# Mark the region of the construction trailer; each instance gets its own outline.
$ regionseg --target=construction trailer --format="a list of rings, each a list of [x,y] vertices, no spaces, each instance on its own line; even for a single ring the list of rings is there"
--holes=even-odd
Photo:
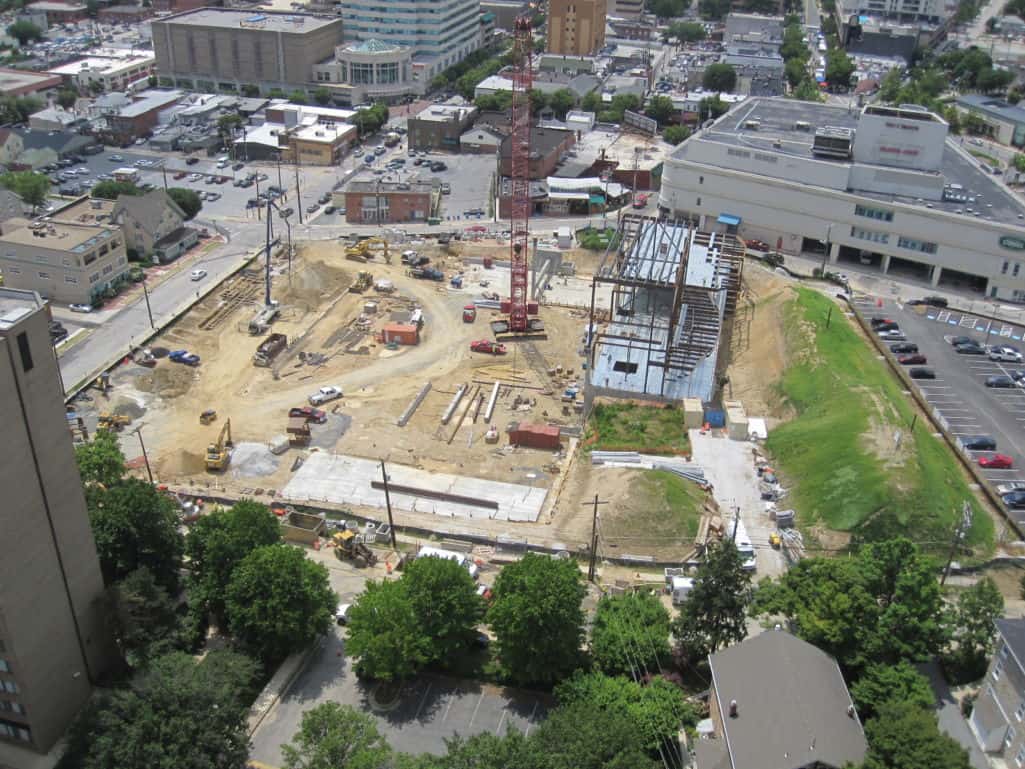
[[[555,425],[532,424],[526,423],[518,423],[513,425],[509,431],[509,441],[510,445],[522,446],[531,448],[557,450],[561,447],[561,435],[559,427]]]
[[[383,326],[381,334],[383,343],[388,344],[393,343],[401,345],[416,345],[420,343],[419,334],[420,330],[418,325],[410,324],[389,323]]]
[[[684,220],[662,220],[627,213],[621,220],[617,238],[613,238],[593,279],[589,327],[596,332],[585,336],[584,342],[589,363],[585,401],[588,407],[595,396],[625,397],[668,403],[694,397],[706,403],[714,399],[717,380],[718,354],[724,329],[735,313],[741,284],[744,244],[732,235],[697,231]],[[597,289],[611,286],[611,316],[602,328],[602,311],[594,307]]]

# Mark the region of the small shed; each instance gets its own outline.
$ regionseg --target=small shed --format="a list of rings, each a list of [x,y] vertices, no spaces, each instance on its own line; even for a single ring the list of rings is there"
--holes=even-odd
[[[513,424],[509,432],[509,440],[511,445],[542,449],[557,450],[561,447],[559,426],[523,423]]]
[[[392,343],[396,343],[402,345],[417,345],[419,342],[419,326],[411,324],[389,323],[384,326],[382,330],[382,340],[385,344]]]

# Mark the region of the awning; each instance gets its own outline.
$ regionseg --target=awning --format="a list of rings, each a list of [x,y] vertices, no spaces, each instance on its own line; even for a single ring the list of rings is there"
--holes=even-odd
[[[717,220],[718,223],[730,226],[738,226],[741,222],[741,218],[730,214],[720,214]]]
[[[599,194],[591,194],[589,198],[589,203],[592,205],[605,205],[605,199],[603,195]]]

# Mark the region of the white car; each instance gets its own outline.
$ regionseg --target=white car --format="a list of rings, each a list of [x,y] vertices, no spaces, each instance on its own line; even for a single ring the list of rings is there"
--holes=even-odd
[[[351,604],[339,604],[336,610],[335,617],[338,625],[346,625],[348,620],[348,615],[351,608]]]
[[[227,159],[223,159],[215,165],[219,169],[227,168],[230,164],[228,160]]]
[[[198,281],[207,276],[207,271],[203,269],[196,269],[190,272],[190,279],[193,281]]]
[[[69,310],[73,312],[80,313],[90,313],[93,311],[93,307],[88,304],[69,304]]]
[[[342,397],[342,389],[337,386],[325,386],[320,388],[314,393],[309,396],[308,400],[310,405],[317,406]]]
[[[199,173],[192,173],[187,176],[187,181],[193,182],[200,181],[203,177],[203,175]]]
[[[903,341],[907,339],[905,335],[900,329],[891,329],[878,332],[878,335],[881,339],[895,341]]]
[[[1007,347],[994,347],[990,349],[988,356],[991,361],[998,361],[1003,362],[1018,363],[1022,362],[1023,358],[1022,353]]]
[[[124,158],[118,154],[111,154],[108,159],[112,162],[123,162]]]

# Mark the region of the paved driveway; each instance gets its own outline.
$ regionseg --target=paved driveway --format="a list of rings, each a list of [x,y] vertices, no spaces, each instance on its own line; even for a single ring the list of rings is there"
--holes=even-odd
[[[251,757],[256,761],[273,766],[281,765],[281,744],[289,742],[298,728],[303,712],[323,702],[333,701],[349,705],[373,714],[382,733],[395,750],[410,753],[444,753],[446,739],[458,735],[466,737],[485,732],[504,735],[510,727],[528,733],[547,715],[548,703],[539,695],[470,682],[426,675],[406,685],[394,702],[379,702],[377,685],[363,683],[354,675],[349,659],[344,656],[344,639],[340,628],[334,628],[307,667],[253,735]]]

